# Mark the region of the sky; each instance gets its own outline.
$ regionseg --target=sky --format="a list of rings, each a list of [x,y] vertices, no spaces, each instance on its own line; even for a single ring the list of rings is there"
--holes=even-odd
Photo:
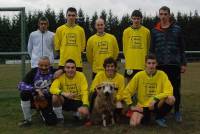
[[[96,10],[99,15],[102,10],[106,10],[107,14],[110,9],[111,9],[114,15],[119,17],[119,18],[126,14],[131,14],[132,10],[139,9],[143,12],[141,13],[152,16],[155,16],[161,6],[168,6],[175,15],[178,11],[179,11],[183,13],[189,13],[190,11],[194,12],[196,9],[200,14],[200,0],[0,0],[0,7],[24,7],[26,8],[26,12],[31,12],[39,10],[44,10],[48,8],[48,7],[52,9],[57,13],[62,9],[66,12],[67,8],[72,6],[76,8],[77,9],[81,8],[84,12],[86,14],[91,17],[94,13]]]

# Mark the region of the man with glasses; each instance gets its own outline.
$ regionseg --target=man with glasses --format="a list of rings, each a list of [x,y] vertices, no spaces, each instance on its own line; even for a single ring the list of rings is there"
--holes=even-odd
[[[59,63],[59,68],[62,69],[64,68],[65,61],[69,59],[70,59],[74,60],[77,66],[77,71],[82,71],[82,64],[81,53],[84,51],[86,42],[85,39],[85,34],[84,29],[76,24],[77,12],[77,11],[75,8],[71,7],[67,9],[66,18],[67,19],[67,23],[57,28],[55,36],[55,49],[60,58]]]
[[[141,25],[142,18],[142,14],[140,10],[134,10],[131,15],[132,25],[124,30],[123,35],[123,51],[125,58],[125,76],[127,79],[127,81],[131,81],[129,80],[138,72],[142,70],[144,70],[145,64],[145,57],[147,54],[150,43],[150,31],[145,27]]]
[[[164,6],[159,9],[159,16],[160,20],[152,30],[151,36],[152,34],[151,40],[152,40],[150,48],[150,53],[154,53],[156,55],[158,63],[158,67],[157,68],[164,71],[168,76],[173,86],[173,92],[176,100],[175,103],[174,107],[175,113],[175,118],[177,122],[181,122],[182,121],[182,117],[180,111],[180,89],[181,77],[181,73],[184,73],[186,70],[186,60],[184,50],[185,43],[182,31],[182,29],[173,22],[170,18],[170,10],[168,7]]]
[[[40,58],[40,57],[45,56],[49,57],[51,65],[54,61],[54,42],[53,44],[54,33],[49,31],[48,30],[49,22],[47,18],[43,16],[39,18],[38,25],[38,30],[31,33],[29,38],[28,45],[28,51],[29,55],[31,58],[31,68],[35,68],[38,67],[38,62]]]
[[[97,33],[89,38],[87,44],[86,52],[87,58],[92,67],[93,73],[92,77],[94,80],[95,75],[100,71],[102,71],[104,70],[103,63],[105,59],[109,57],[113,57],[116,60],[118,56],[119,50],[117,41],[115,37],[115,36],[105,32],[105,24],[103,19],[101,18],[100,18],[96,20],[95,27],[97,31]]]

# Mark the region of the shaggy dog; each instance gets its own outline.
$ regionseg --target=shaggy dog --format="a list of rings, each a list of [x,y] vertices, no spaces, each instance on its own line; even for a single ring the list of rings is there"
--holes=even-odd
[[[104,83],[102,84],[96,88],[97,90],[97,95],[94,102],[94,108],[92,112],[93,120],[94,118],[93,122],[96,123],[99,121],[101,122],[102,122],[104,127],[106,127],[109,121],[113,126],[115,123],[114,115],[115,105],[115,98],[114,96],[116,88],[115,88],[113,84],[105,83]],[[98,117],[100,117],[100,119],[98,120]]]

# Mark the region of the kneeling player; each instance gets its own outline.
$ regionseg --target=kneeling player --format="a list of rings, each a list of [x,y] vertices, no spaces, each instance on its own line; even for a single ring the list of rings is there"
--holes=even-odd
[[[76,71],[76,65],[74,61],[70,59],[66,61],[64,68],[64,74],[63,74],[57,79],[55,79],[51,86],[50,91],[52,95],[53,93],[52,101],[53,105],[53,109],[58,119],[59,124],[60,123],[64,123],[64,117],[62,111],[62,109],[69,111],[74,111],[78,113],[78,115],[82,116],[83,117],[87,117],[89,113],[88,109],[89,105],[88,96],[88,86],[87,81],[83,73],[81,72]]]
[[[166,74],[162,71],[156,70],[157,61],[155,56],[150,54],[146,58],[146,67],[144,71],[139,72],[134,76],[125,89],[124,95],[125,101],[129,106],[130,104],[130,110],[128,114],[130,117],[130,125],[135,126],[139,125],[141,122],[148,123],[150,120],[151,113],[155,113],[155,116],[156,122],[159,126],[163,127],[167,127],[164,117],[167,113],[169,113],[175,101],[175,99],[173,95],[173,89],[171,84]],[[133,102],[132,103],[131,97],[137,93],[137,104],[136,106],[132,106]]]
[[[20,90],[21,106],[23,112],[24,118],[24,120],[18,124],[20,125],[18,126],[27,126],[31,125],[32,118],[31,117],[31,108],[35,108],[42,111],[41,115],[44,112],[48,114],[51,112],[51,95],[49,91],[49,89],[53,79],[55,70],[51,67],[50,66],[50,62],[48,57],[42,57],[39,59],[38,66],[37,68],[30,69],[32,70],[28,72],[22,82],[19,83],[18,88]],[[49,123],[52,124],[50,123],[54,124],[54,122]],[[53,122],[53,119],[49,119],[52,120]]]

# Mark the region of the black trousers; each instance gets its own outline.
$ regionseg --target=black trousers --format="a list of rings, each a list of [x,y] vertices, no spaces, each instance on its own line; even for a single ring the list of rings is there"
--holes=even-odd
[[[181,97],[180,91],[181,79],[181,71],[179,66],[173,65],[161,65],[157,66],[157,69],[164,71],[168,76],[169,79],[173,87],[173,94],[176,100],[174,106],[175,113],[176,111],[177,113],[180,109]]]

